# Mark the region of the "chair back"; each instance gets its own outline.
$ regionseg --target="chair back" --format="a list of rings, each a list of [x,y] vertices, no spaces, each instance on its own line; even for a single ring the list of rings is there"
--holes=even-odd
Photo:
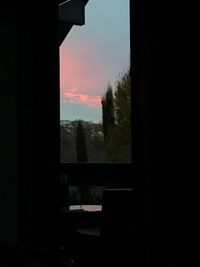
[[[131,233],[133,229],[133,214],[134,210],[133,195],[133,188],[118,188],[116,189],[104,189],[103,195],[102,208],[102,216],[101,235],[106,238],[114,240],[115,239],[119,240],[120,239],[126,239]]]

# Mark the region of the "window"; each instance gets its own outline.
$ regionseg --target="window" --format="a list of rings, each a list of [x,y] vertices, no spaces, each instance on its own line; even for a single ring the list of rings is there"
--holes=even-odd
[[[121,186],[131,182],[128,172],[132,169],[133,163],[132,157],[131,128],[131,90],[130,41],[130,29],[129,0],[90,0],[85,9],[85,25],[73,27],[60,47],[60,115],[61,167],[62,173],[66,174],[68,183],[72,186],[69,192],[70,197],[79,189],[76,187],[82,185],[82,191],[83,193],[86,185],[90,185],[90,197],[94,191],[95,185],[97,194],[106,186]],[[93,200],[98,198],[93,193]],[[123,176],[126,171],[126,177]]]

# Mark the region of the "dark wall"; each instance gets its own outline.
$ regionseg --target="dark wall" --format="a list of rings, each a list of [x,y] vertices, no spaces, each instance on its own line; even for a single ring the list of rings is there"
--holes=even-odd
[[[38,7],[37,3],[32,5],[32,14],[24,14],[24,21],[21,21],[21,46],[22,70],[24,75],[22,97],[21,108],[22,119],[21,129],[23,132],[21,143],[23,147],[21,168],[22,172],[22,195],[26,199],[21,199],[22,209],[21,214],[24,222],[28,221],[30,223],[24,223],[21,231],[23,239],[27,239],[26,230],[31,235],[31,239],[36,243],[41,243],[52,244],[56,236],[57,227],[55,222],[58,218],[58,210],[59,205],[58,201],[59,165],[59,66],[58,33],[57,25],[58,12],[56,3],[48,3],[48,9],[43,6]],[[23,203],[27,199],[29,199],[29,205]],[[29,218],[26,217],[28,212]]]
[[[0,239],[10,241],[18,241],[18,222],[19,194],[18,190],[19,168],[18,160],[19,150],[19,124],[18,96],[18,61],[17,40],[16,25],[14,18],[10,19],[7,24],[2,18],[0,21],[0,33],[1,37],[0,48],[0,89],[1,87],[0,96],[0,117],[1,125],[0,129],[1,134],[0,143],[0,197],[0,211],[1,209],[0,218],[1,223],[0,232]]]
[[[136,74],[135,78],[139,100],[138,107],[142,107],[140,116],[137,120],[138,134],[138,165],[141,169],[141,178],[138,182],[138,211],[136,220],[138,232],[137,241],[138,256],[137,260],[141,265],[158,266],[179,266],[181,260],[188,256],[188,234],[191,229],[188,223],[191,218],[191,210],[194,204],[190,205],[191,193],[194,189],[191,181],[197,176],[198,164],[198,115],[197,111],[198,103],[197,88],[194,83],[195,73],[190,59],[195,58],[193,36],[194,25],[191,17],[186,15],[193,14],[189,5],[170,4],[153,1],[135,1],[136,15],[134,19],[135,24],[134,28],[133,47]]]
[[[41,5],[31,3],[31,13],[29,6],[21,6],[20,1],[17,7],[1,9],[1,67],[1,106],[2,110],[1,115],[1,178],[1,206],[1,240],[16,241],[44,246],[56,246],[58,213],[59,207],[58,194],[59,172],[59,104],[59,59],[57,19],[58,14],[57,3],[48,3],[47,9],[47,1]]]

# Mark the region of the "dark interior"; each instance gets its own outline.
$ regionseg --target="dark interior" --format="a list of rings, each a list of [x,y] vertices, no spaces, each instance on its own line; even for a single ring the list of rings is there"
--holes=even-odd
[[[180,16],[178,21],[176,8],[162,4],[157,5],[152,1],[136,0],[130,2],[131,51],[133,162],[129,164],[60,164],[59,117],[59,43],[60,43],[58,10],[60,1],[33,1],[25,4],[20,0],[12,6],[10,2],[0,5],[0,31],[1,35],[0,50],[0,119],[1,123],[0,154],[0,266],[150,266],[179,266],[180,259],[186,256],[181,248],[187,246],[184,223],[188,214],[188,189],[181,190],[191,177],[196,177],[198,132],[197,93],[189,77],[189,71],[185,69],[185,57],[192,52],[187,45],[189,31],[185,24],[185,19]],[[63,184],[60,178],[60,174],[67,174],[70,183],[76,185],[106,185],[110,190],[106,191],[103,206],[103,211],[91,213],[87,212],[63,212],[59,209],[63,206]],[[80,229],[87,228],[98,229],[88,234]],[[112,208],[113,198],[119,209]],[[120,208],[127,199],[127,209]],[[184,96],[183,85],[189,88]],[[67,25],[65,34],[70,30],[71,25]],[[187,176],[187,182],[182,178]]]

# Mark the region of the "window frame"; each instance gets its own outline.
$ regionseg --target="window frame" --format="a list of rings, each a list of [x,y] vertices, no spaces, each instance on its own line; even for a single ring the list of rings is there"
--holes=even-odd
[[[135,70],[136,70],[134,66],[137,59],[136,55],[132,52],[137,47],[137,43],[135,37],[138,31],[137,26],[135,23],[136,19],[136,2],[129,0],[129,12],[130,34],[130,64],[131,86],[131,116],[132,148],[132,162],[128,163],[70,163],[60,162],[60,174],[65,175],[67,182],[68,186],[79,185],[109,186],[118,187],[133,187],[137,184],[138,178],[138,172],[141,176],[142,172],[137,170],[142,168],[141,164],[138,164],[143,156],[141,148],[142,148],[142,134],[140,130],[137,129],[141,127],[141,109],[140,111],[141,106],[138,102],[139,90],[137,75],[135,75]]]

